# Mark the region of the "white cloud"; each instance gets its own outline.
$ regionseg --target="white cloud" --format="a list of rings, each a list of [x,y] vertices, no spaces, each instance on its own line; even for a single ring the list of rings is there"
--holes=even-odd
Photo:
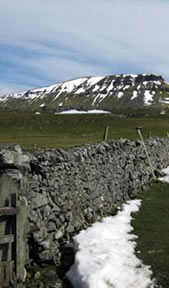
[[[143,72],[155,72],[169,78],[168,65],[169,38],[167,37],[169,22],[169,1],[145,0],[140,1],[132,0],[88,0],[84,1],[80,0],[64,0],[60,1],[56,0],[12,0],[0,0],[0,26],[4,28],[0,30],[0,45],[7,45],[15,48],[15,53],[18,48],[28,50],[21,55],[17,56],[11,51],[8,56],[10,63],[14,63],[17,66],[15,59],[18,57],[19,64],[25,69],[25,74],[32,69],[34,72],[39,73],[39,77],[45,78],[49,81],[58,81],[85,75],[98,74],[123,73],[123,70],[134,73]],[[29,59],[25,54],[30,52]]]

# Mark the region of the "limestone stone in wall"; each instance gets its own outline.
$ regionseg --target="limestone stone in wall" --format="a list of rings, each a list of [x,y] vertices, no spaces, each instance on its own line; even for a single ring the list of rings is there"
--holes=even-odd
[[[36,260],[43,261],[49,261],[53,260],[59,251],[59,247],[62,242],[68,240],[82,229],[104,216],[112,214],[115,207],[128,199],[134,198],[138,192],[144,189],[152,178],[151,173],[145,153],[140,141],[131,141],[123,139],[119,140],[114,140],[107,143],[90,144],[80,147],[75,147],[67,150],[59,149],[52,149],[38,152],[33,155],[30,160],[31,172],[29,175],[29,184],[30,188],[28,196],[30,231],[32,247],[31,246],[32,255]],[[165,167],[169,164],[169,138],[156,138],[145,141],[155,170]]]

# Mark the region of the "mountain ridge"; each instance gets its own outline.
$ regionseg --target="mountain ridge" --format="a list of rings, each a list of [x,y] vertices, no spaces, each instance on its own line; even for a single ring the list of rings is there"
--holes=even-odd
[[[162,76],[154,74],[121,74],[119,75],[97,76],[88,76],[77,78],[51,85],[45,87],[30,89],[27,91],[0,96],[0,108],[2,108],[13,111],[24,111],[26,110],[44,112],[60,112],[66,110],[73,109],[82,110],[101,109],[110,111],[114,109],[123,109],[127,108],[136,109],[140,109],[146,107],[160,107],[164,108],[169,106],[169,84]]]

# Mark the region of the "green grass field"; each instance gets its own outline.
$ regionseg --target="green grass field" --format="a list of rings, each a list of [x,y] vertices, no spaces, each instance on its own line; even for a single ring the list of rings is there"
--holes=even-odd
[[[109,132],[108,139],[114,139],[123,138],[134,139],[138,137],[135,128],[137,126],[143,126],[143,135],[146,139],[151,132],[151,136],[166,136],[169,129],[169,118],[157,117],[159,118],[125,118],[115,117],[111,115],[61,115],[43,114],[37,115],[29,113],[0,112],[0,143],[18,143],[25,149],[32,149],[36,147],[43,148],[60,147],[65,148],[90,142],[99,142],[103,140],[103,137],[105,126],[109,126]]]
[[[151,266],[153,271],[153,277],[155,277],[157,281],[157,287],[169,288],[169,184],[165,183],[156,183],[151,186],[149,190],[140,194],[139,197],[143,199],[142,205],[139,212],[134,215],[134,219],[132,222],[132,226],[134,226],[134,234],[138,235],[137,241],[137,245],[136,249],[138,258],[142,259],[144,263]],[[140,251],[140,253],[137,252]]]

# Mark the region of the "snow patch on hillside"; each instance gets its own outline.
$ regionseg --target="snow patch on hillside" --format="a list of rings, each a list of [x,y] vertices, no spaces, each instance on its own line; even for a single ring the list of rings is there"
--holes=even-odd
[[[44,106],[45,108],[45,103],[43,103],[39,106],[43,108]]]
[[[160,103],[169,104],[169,98],[167,97],[163,98],[160,98],[159,101]]]
[[[138,211],[141,204],[141,200],[132,200],[123,205],[123,210],[118,212],[116,216],[104,218],[102,222],[94,224],[86,230],[81,231],[78,235],[73,238],[73,244],[76,252],[75,259],[75,263],[67,273],[67,277],[75,288],[130,288],[140,288],[153,287],[153,282],[150,277],[152,273],[149,267],[144,265],[135,255],[135,248],[136,244],[135,242],[136,236],[130,233],[133,229],[130,223],[132,219],[131,213]]]
[[[136,74],[123,74],[124,78],[125,77],[137,78],[139,76]]]
[[[121,91],[117,93],[119,94],[117,95],[118,99],[122,97],[124,94],[125,93]]]
[[[5,96],[1,95],[0,98],[0,102],[4,102],[8,100],[7,99],[10,97],[7,95],[3,95]]]
[[[100,86],[98,85],[96,85],[93,90],[93,92],[95,92],[100,89]]]
[[[150,106],[153,100],[153,93],[152,95],[150,90],[145,90],[144,97],[144,101],[145,105],[147,105],[148,106],[149,104]]]
[[[128,90],[130,87],[130,85],[126,85],[123,87],[123,91]]]
[[[81,87],[74,93],[77,94],[84,93],[85,91],[86,90],[82,87]]]
[[[43,94],[52,92],[52,91],[57,89],[59,86],[59,84],[55,84],[53,85],[52,85],[45,87],[33,89],[30,90],[31,94],[32,93],[42,94],[43,92]]]
[[[8,95],[6,95],[8,99],[9,98],[11,97],[11,96],[16,99],[23,97],[26,93],[27,92],[23,92],[19,93],[16,93]]]
[[[101,81],[104,77],[100,76],[102,77],[96,76],[98,77],[91,77],[87,82],[88,85],[91,86],[92,86]]]
[[[88,78],[78,78],[80,79],[71,80],[63,83],[58,87],[59,91],[59,92],[54,99],[55,101],[60,95],[61,94],[65,92],[68,93],[74,92],[72,91],[77,88],[79,86],[83,84]]]
[[[82,111],[74,109],[69,110],[60,112],[58,112],[54,113],[57,114],[63,114],[61,115],[66,114],[105,114],[110,113],[109,111],[99,110],[94,110],[96,109],[86,111]]]
[[[108,93],[114,89],[114,84],[115,80],[112,80],[110,84],[107,88],[107,91]]]
[[[133,97],[132,95],[131,100],[135,99],[136,97],[137,99],[138,93],[135,89],[135,91],[133,91]]]

